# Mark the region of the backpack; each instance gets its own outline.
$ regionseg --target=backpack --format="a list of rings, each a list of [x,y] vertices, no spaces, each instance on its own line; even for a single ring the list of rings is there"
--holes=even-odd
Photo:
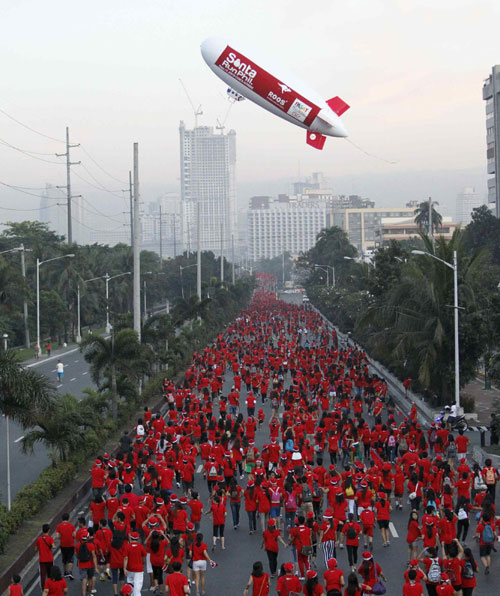
[[[436,431],[433,429],[430,434],[429,437],[429,442],[431,443],[435,443],[437,435],[436,436]]]
[[[460,507],[458,511],[458,520],[463,520],[468,519],[468,514],[466,510],[462,507]]]
[[[355,529],[353,525],[350,525],[346,533],[346,537],[351,540],[356,538],[357,534]]]
[[[291,510],[292,509],[296,509],[297,507],[297,503],[294,495],[292,492],[288,493],[287,494],[286,503],[286,508]]]
[[[288,451],[293,451],[294,443],[293,444],[293,439],[290,438],[286,440],[285,446],[285,450]]]
[[[439,559],[431,559],[431,564],[427,574],[429,582],[436,584],[440,583],[441,579],[441,568],[439,563]]]
[[[399,445],[402,450],[407,450],[408,448],[408,444],[406,439],[403,435],[403,437],[401,437]]]
[[[390,435],[388,438],[388,446],[390,447],[394,447],[396,445],[396,441],[394,435]]]
[[[302,491],[302,502],[305,503],[311,503],[312,501],[312,493],[311,489],[307,483],[306,482],[303,486]]]
[[[465,563],[465,564],[464,568],[462,572],[462,577],[465,578],[470,579],[474,577],[474,569],[472,563],[468,559]]]
[[[448,449],[448,458],[452,458],[456,457],[457,452],[457,448],[454,442],[453,442],[449,444]]]
[[[319,486],[317,482],[315,480],[313,483],[313,497],[316,499],[320,499],[321,497],[321,491]]]
[[[86,542],[82,542],[80,545],[78,553],[78,558],[79,562],[88,562],[91,560],[92,556],[90,551]]]
[[[444,566],[449,578],[450,582],[453,586],[457,584],[457,578],[454,567],[453,566],[453,561],[451,560],[445,560],[444,562]]]
[[[483,529],[481,538],[482,538],[483,543],[487,544],[491,544],[495,541],[495,537],[493,529],[490,524],[486,524]]]
[[[495,474],[493,468],[489,467],[491,468],[487,468],[486,471],[485,480],[486,484],[490,485],[495,483]]]
[[[120,549],[125,541],[126,537],[126,534],[124,530],[113,530],[113,533],[111,543],[111,547],[115,549]]]

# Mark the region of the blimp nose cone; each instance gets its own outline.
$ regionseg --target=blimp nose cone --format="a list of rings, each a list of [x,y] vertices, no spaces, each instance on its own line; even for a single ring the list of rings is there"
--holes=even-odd
[[[339,121],[339,122],[335,124],[334,128],[335,132],[335,136],[343,138],[348,137],[348,133],[345,127],[342,122]]]

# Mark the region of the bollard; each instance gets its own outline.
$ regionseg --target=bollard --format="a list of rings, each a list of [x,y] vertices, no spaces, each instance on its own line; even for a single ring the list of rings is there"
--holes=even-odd
[[[480,430],[480,444],[482,448],[485,447],[485,439],[486,433],[484,430]]]

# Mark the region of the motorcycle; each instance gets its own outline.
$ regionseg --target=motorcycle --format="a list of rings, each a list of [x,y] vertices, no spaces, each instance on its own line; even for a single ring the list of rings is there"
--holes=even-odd
[[[452,420],[448,419],[448,423],[452,430],[460,430],[467,431],[469,427],[466,419],[464,415],[459,415],[461,416],[452,417]],[[445,412],[443,409],[438,416],[434,420],[437,426],[440,427],[445,414]]]

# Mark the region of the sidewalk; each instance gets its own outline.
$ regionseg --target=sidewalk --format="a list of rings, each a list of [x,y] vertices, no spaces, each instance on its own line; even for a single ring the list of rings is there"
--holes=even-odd
[[[475,379],[465,386],[461,392],[462,396],[469,395],[475,399],[475,412],[478,416],[478,424],[481,425],[489,426],[491,419],[491,414],[493,411],[493,405],[495,400],[500,397],[500,391],[492,385],[491,389],[484,389],[484,378],[476,377]]]

